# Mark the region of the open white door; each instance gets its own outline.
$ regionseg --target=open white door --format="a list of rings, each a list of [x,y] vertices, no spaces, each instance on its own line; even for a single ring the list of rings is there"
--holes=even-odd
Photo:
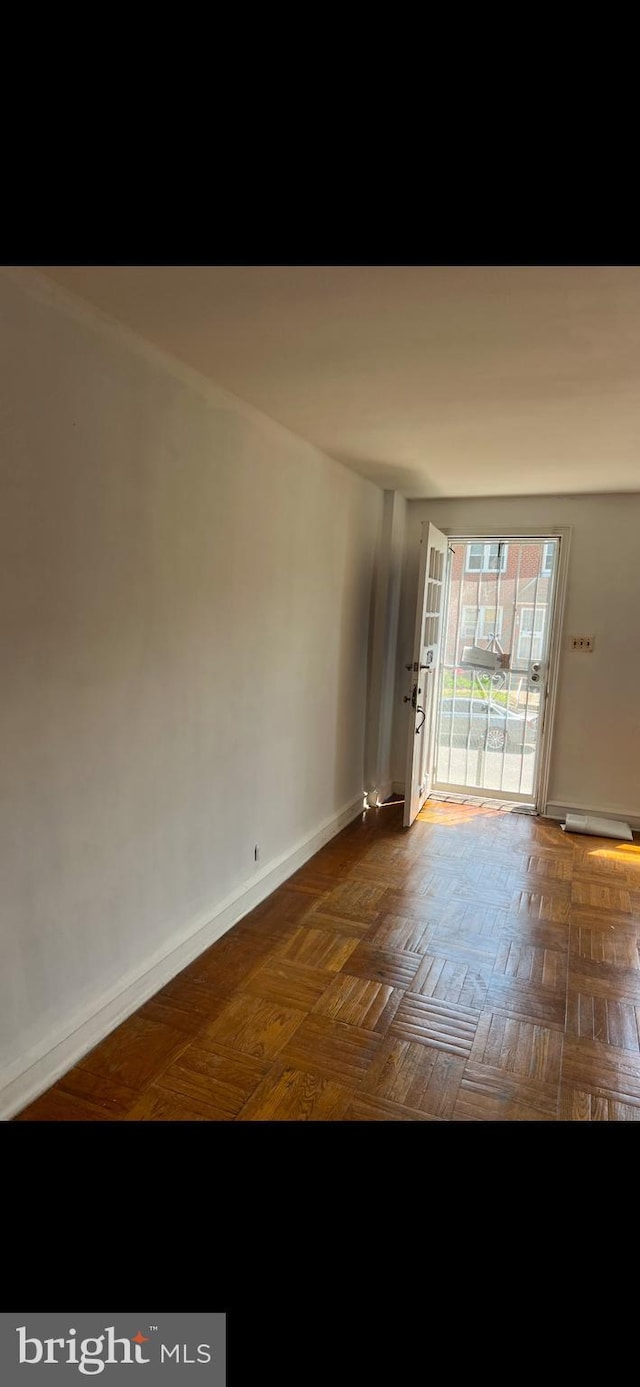
[[[435,698],[441,634],[441,623],[448,542],[446,536],[426,521],[422,526],[419,575],[412,662],[407,667],[410,677],[410,690],[404,700],[408,705],[409,719],[405,784],[404,827],[412,824],[430,791],[433,775],[433,745]]]

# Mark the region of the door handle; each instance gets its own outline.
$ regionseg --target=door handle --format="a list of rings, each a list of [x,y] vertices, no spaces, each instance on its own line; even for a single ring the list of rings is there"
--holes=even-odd
[[[413,687],[411,696],[406,695],[402,698],[404,703],[411,703],[413,709],[417,711],[417,693],[422,691],[418,689],[417,681]]]

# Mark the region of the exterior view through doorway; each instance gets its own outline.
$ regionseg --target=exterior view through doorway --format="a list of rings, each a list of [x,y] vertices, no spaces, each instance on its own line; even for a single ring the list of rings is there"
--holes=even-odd
[[[550,728],[549,699],[556,650],[561,547],[565,541],[562,535],[446,536],[427,523],[423,527],[413,660],[407,664],[413,686],[406,696],[409,709],[405,824],[411,823],[428,794],[440,792],[512,801],[538,809],[541,777]],[[443,553],[447,552],[440,587],[428,581]]]

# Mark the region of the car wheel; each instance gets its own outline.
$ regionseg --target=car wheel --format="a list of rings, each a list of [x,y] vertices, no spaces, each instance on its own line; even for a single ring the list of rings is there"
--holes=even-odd
[[[500,728],[492,728],[488,730],[486,737],[486,746],[487,750],[503,750],[505,745],[506,737],[505,731]]]

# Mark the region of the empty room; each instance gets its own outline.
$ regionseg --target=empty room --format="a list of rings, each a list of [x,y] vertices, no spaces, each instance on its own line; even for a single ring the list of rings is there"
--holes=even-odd
[[[0,529],[2,648],[0,1116],[17,1122],[556,1122],[640,1120],[640,394],[640,268],[617,266],[60,266],[1,267],[2,436]]]

